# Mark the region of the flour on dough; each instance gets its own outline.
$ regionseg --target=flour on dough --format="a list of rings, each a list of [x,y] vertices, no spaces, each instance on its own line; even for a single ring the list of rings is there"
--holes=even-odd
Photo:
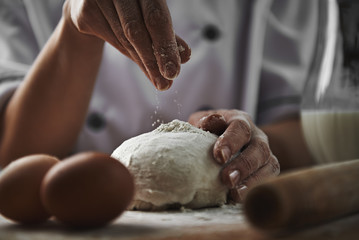
[[[177,120],[160,125],[156,130],[129,139],[122,144],[112,153],[112,157],[116,158],[126,166],[135,178],[136,190],[135,197],[130,209],[145,210],[162,210],[176,206],[182,206],[193,209],[206,207],[219,206],[226,203],[228,188],[221,183],[219,176],[221,166],[213,159],[213,146],[217,138],[214,134],[204,131],[189,124],[189,123]]]

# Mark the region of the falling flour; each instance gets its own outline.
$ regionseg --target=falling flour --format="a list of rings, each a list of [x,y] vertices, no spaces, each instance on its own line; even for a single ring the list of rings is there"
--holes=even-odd
[[[174,207],[198,208],[218,206],[225,204],[227,196],[228,188],[221,183],[219,176],[221,166],[214,160],[212,152],[213,146],[217,138],[214,134],[204,131],[189,124],[189,123],[177,120],[161,125],[153,131],[129,139],[122,144],[112,153],[112,157],[116,158],[128,168],[134,177],[136,186],[136,191],[134,200],[129,208],[141,210],[163,210]]]

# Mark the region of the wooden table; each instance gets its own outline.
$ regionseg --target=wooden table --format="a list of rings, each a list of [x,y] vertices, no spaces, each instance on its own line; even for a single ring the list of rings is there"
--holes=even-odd
[[[150,212],[128,211],[123,214],[113,223],[104,228],[85,230],[75,230],[67,228],[53,221],[49,221],[41,226],[28,227],[15,224],[0,216],[0,240],[80,240],[84,239],[113,240],[132,240],[143,239],[150,240],[155,239],[166,240],[175,239],[192,240],[239,239],[267,240],[276,239],[299,239],[303,240],[310,239],[341,239],[339,240],[348,239],[352,240],[359,239],[359,214],[348,216],[344,218],[324,224],[279,236],[261,232],[255,229],[249,225],[244,216],[240,205],[234,206],[225,206],[221,208],[215,208],[199,210],[186,210],[167,212]]]

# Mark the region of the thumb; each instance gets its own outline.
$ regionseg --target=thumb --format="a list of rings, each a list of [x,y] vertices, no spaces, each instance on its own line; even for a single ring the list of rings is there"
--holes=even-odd
[[[204,131],[208,131],[215,134],[219,136],[223,134],[227,127],[227,123],[223,115],[215,113],[214,113],[204,117],[199,120],[199,128],[203,129]]]

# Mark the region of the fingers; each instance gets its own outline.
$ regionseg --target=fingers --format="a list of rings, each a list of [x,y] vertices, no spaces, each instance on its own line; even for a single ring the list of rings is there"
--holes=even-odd
[[[247,144],[250,140],[252,131],[250,122],[246,118],[242,116],[238,116],[235,120],[230,121],[229,125],[225,131],[218,139],[215,144],[213,152],[216,160],[220,163],[226,163],[230,158]]]
[[[195,113],[190,116],[188,122],[195,126],[209,131],[220,135],[214,146],[213,150],[213,154],[216,161],[222,164],[227,162],[230,158],[246,145],[251,139],[252,131],[255,126],[252,126],[249,116],[243,112],[235,110],[220,110],[216,111],[210,110],[212,111],[200,111]],[[218,134],[222,132],[224,134]]]
[[[172,85],[172,80],[179,74],[180,68],[180,64],[188,61],[192,52],[184,40],[174,34],[170,14],[165,0],[92,0],[82,1],[72,0],[65,3],[69,10],[65,11],[80,32],[96,36],[108,42],[139,65],[142,70],[155,86],[158,90],[166,90]]]
[[[118,17],[117,12],[113,4],[112,0],[102,0],[100,3],[99,0],[97,2],[97,7],[101,10],[100,12],[106,21],[101,22],[101,26],[102,30],[99,34],[98,38],[99,37],[103,39],[109,43],[122,53],[131,59],[138,64],[141,69],[149,79],[151,79],[145,67],[142,62],[137,53],[124,35],[121,25],[120,20]],[[96,31],[93,32],[96,33]]]
[[[108,24],[102,24],[108,31],[103,31],[102,35],[106,36],[106,40],[113,45],[118,49],[118,45],[125,50],[127,54],[126,55],[135,61],[139,58],[136,52],[132,46],[124,36],[120,20],[112,0],[96,0],[97,4],[99,9],[100,9],[103,16],[106,20]]]
[[[248,191],[248,187],[244,185],[241,185],[232,189],[230,189],[229,194],[229,200],[234,202],[237,203],[243,203]]]
[[[220,132],[217,127],[224,128],[223,134],[218,137],[213,149],[214,156],[217,161],[224,164],[220,174],[221,180],[229,189],[229,198],[236,202],[242,202],[248,190],[254,185],[272,176],[278,175],[280,167],[278,161],[271,151],[269,145],[268,139],[264,132],[255,125],[248,114],[244,112],[236,110],[225,110],[221,109],[219,110],[203,111],[197,112],[191,115],[188,121],[195,126],[213,132]]]
[[[224,117],[222,115],[214,113],[214,114],[209,115],[201,118],[198,122],[198,126],[205,131],[208,131],[215,134],[219,136],[222,134],[223,134],[227,127],[227,124]]]
[[[146,28],[145,24],[142,20],[142,13],[140,7],[136,1],[130,0],[124,0],[120,1],[114,1],[114,5],[121,25],[115,24],[113,25],[119,30],[116,30],[117,36],[125,47],[131,50],[132,54],[131,55],[136,62],[141,62],[151,81],[157,89],[162,90],[166,90],[171,86],[171,82],[163,77],[159,71],[157,61],[153,52],[152,41],[150,36]]]
[[[121,35],[120,32],[123,29],[120,27],[115,27],[120,25],[119,19],[117,18],[117,14],[114,8],[111,0],[104,0],[102,5],[96,2],[98,7],[101,11],[99,13],[103,17],[97,19],[103,30],[99,33],[97,33],[98,37],[103,39],[109,43],[117,49],[122,53],[135,61],[136,57],[128,46],[123,39],[119,37]]]
[[[232,188],[239,185],[246,179],[261,168],[268,163],[272,154],[269,147],[267,140],[260,137],[254,137],[251,141],[247,148],[244,149],[237,157],[232,159],[222,170],[222,174],[221,175],[223,183]]]
[[[188,121],[188,122],[194,126],[199,128],[200,127],[199,124],[199,120],[204,117],[209,115],[212,112],[206,111],[200,111],[193,113],[189,116]]]
[[[224,128],[223,134],[218,137],[213,149],[214,156],[217,161],[224,164],[220,174],[221,180],[229,189],[229,198],[236,202],[242,202],[245,197],[248,190],[254,185],[261,182],[270,177],[278,175],[280,167],[278,161],[271,151],[269,145],[268,139],[264,132],[255,125],[248,114],[244,112],[236,110],[221,110],[216,110],[196,112],[190,116],[189,121],[194,126],[213,132],[217,131],[218,125]]]
[[[180,70],[180,65],[181,61],[173,28],[169,10],[167,6],[166,0],[139,0],[142,10],[143,18],[147,28],[149,34],[153,44],[153,50],[158,63],[159,68],[161,73],[165,78],[170,79],[174,79],[179,74]]]
[[[267,179],[271,177],[279,175],[280,171],[280,167],[277,158],[273,155],[272,154],[267,164],[262,167],[257,171],[251,175],[246,179],[238,186],[235,187],[230,190],[229,194],[232,201],[242,203],[244,200],[248,192],[253,186],[263,182]]]
[[[277,158],[273,155],[272,154],[269,160],[266,164],[253,174],[248,177],[248,178],[244,180],[245,184],[248,188],[250,188],[257,184],[264,182],[267,179],[271,177],[279,175],[280,171],[280,166]]]
[[[187,43],[181,38],[180,37],[176,35],[176,40],[181,61],[182,64],[187,62],[188,61],[189,61],[191,54],[191,50]]]

